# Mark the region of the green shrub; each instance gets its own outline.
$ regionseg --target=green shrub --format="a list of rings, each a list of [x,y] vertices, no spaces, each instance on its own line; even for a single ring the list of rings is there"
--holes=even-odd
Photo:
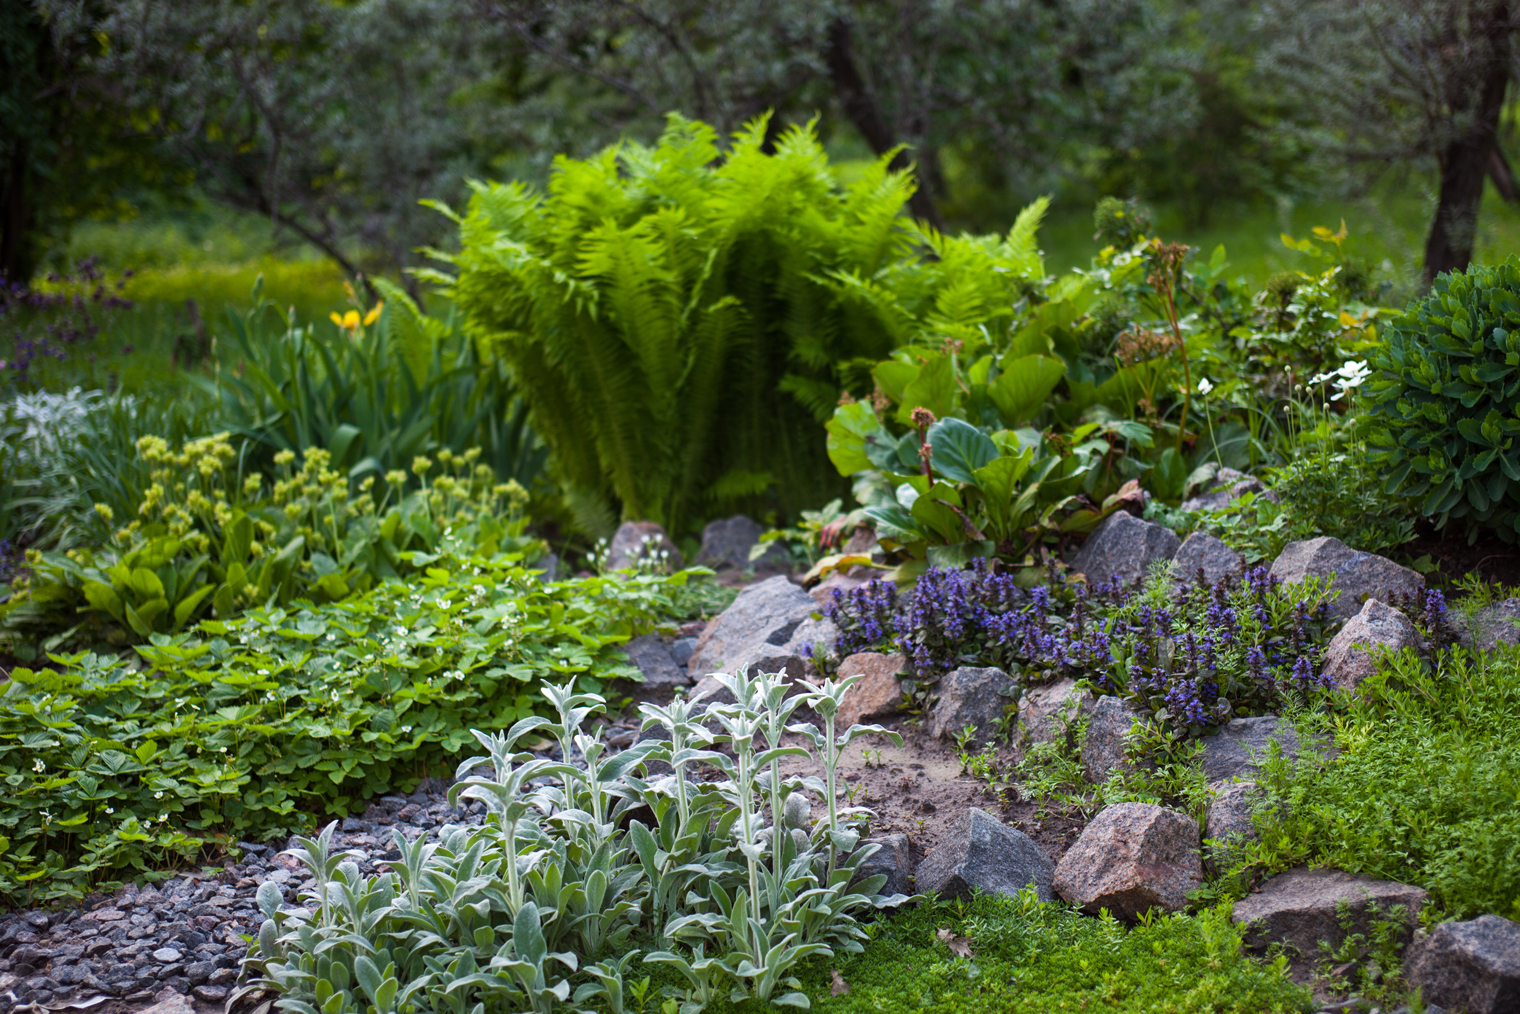
[[[1506,648],[1479,657],[1458,649],[1444,655],[1434,672],[1412,652],[1389,659],[1363,685],[1351,712],[1333,731],[1341,754],[1323,768],[1312,759],[1293,764],[1279,757],[1267,765],[1257,780],[1268,790],[1271,806],[1259,824],[1263,839],[1243,862],[1276,870],[1302,864],[1323,865],[1421,886],[1430,891],[1442,915],[1462,919],[1489,912],[1520,919],[1520,748],[1514,733],[1520,726],[1520,649]]]
[[[236,453],[226,433],[189,441],[177,452],[158,436],[140,438],[137,452],[152,479],[128,521],[112,533],[113,509],[97,504],[97,522],[104,548],[28,553],[32,575],[17,583],[18,595],[0,610],[0,629],[38,633],[62,629],[83,613],[140,637],[179,630],[211,611],[224,620],[253,605],[284,605],[299,597],[327,603],[416,570],[413,553],[451,552],[463,555],[521,551],[530,563],[543,552],[543,543],[524,536],[527,493],[516,483],[495,484],[493,469],[477,463],[478,452],[440,454],[441,475],[426,457],[413,461],[413,479],[423,486],[407,496],[405,472],[387,473],[386,493],[377,501],[370,476],[354,491],[343,474],[328,467],[328,451],[311,447],[300,470],[292,472],[293,452],[276,454],[277,479],[269,489],[259,474],[240,476]]]
[[[340,603],[254,610],[237,619],[203,622],[188,634],[153,634],[131,660],[88,653],[52,657],[46,669],[16,668],[0,693],[0,777],[7,789],[0,807],[0,896],[15,902],[84,895],[96,883],[165,865],[244,838],[266,838],[310,827],[316,813],[344,813],[355,801],[447,773],[459,752],[474,742],[467,729],[503,730],[543,705],[539,680],[575,678],[590,691],[614,677],[639,678],[616,647],[670,612],[668,597],[689,575],[592,578],[546,584],[516,556],[491,560],[438,557],[411,586],[392,581]]]
[[[788,517],[842,492],[827,463],[816,429],[838,399],[849,361],[879,358],[912,327],[911,312],[884,318],[861,294],[895,284],[893,274],[915,234],[900,213],[913,186],[907,174],[887,171],[888,156],[841,190],[812,129],[786,130],[767,155],[764,118],[745,127],[721,156],[713,129],[674,115],[655,148],[625,141],[584,162],[559,157],[545,197],[521,185],[478,185],[460,225],[462,250],[449,258],[458,276],[441,276],[476,339],[492,344],[513,369],[582,518],[606,525],[615,513],[660,521],[682,534],[706,512],[748,505],[753,513],[776,505]]]
[[[1442,527],[1455,518],[1471,527],[1489,528],[1510,543],[1520,531],[1520,389],[1520,256],[1511,255],[1504,263],[1438,276],[1429,296],[1416,301],[1385,330],[1386,346],[1374,355],[1373,364],[1383,375],[1373,386],[1381,429],[1371,461],[1388,472],[1385,490],[1420,498],[1422,512]]]

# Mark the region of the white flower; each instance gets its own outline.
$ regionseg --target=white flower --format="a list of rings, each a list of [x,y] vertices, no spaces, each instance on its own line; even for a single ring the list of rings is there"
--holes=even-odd
[[[41,759],[37,759],[34,764],[33,767],[34,772],[39,774],[45,772],[46,768],[45,764]]]
[[[157,791],[153,794],[155,799],[163,799],[163,791]]]
[[[1198,387],[1200,394],[1206,396],[1214,389],[1214,385],[1205,377],[1200,379]]]
[[[264,676],[269,676],[269,670],[261,668],[257,670],[257,675]]]
[[[1347,361],[1336,373],[1337,379],[1334,385],[1337,391],[1331,400],[1339,400],[1364,383],[1371,375],[1372,371],[1368,368],[1367,361]]]
[[[114,808],[109,806],[105,808],[105,813],[109,815],[114,813]]]

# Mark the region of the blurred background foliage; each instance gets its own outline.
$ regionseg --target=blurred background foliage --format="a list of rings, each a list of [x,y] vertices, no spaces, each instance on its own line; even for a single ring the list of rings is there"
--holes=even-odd
[[[1440,269],[1498,261],[1520,246],[1520,209],[1508,159],[1516,144],[1514,24],[1497,0],[769,0],[578,0],[187,0],[25,0],[0,12],[0,275],[0,393],[102,391],[144,431],[172,439],[223,428],[246,437],[255,469],[278,450],[330,449],[345,467],[405,468],[407,455],[479,447],[500,480],[519,479],[535,496],[533,515],[593,537],[628,510],[667,517],[691,535],[703,516],[741,508],[782,521],[845,490],[820,458],[705,461],[665,507],[633,504],[628,483],[595,482],[596,456],[572,456],[547,422],[552,399],[536,388],[519,397],[523,368],[489,332],[504,320],[487,293],[459,316],[445,286],[418,270],[460,253],[461,229],[429,203],[465,209],[472,180],[542,194],[572,160],[623,159],[628,222],[684,201],[678,168],[643,188],[630,182],[675,112],[712,127],[723,154],[746,124],[763,123],[758,150],[769,158],[790,130],[812,124],[818,172],[841,195],[883,169],[904,174],[902,264],[945,236],[1006,236],[1020,210],[1048,197],[1039,236],[1039,268],[1051,279],[1094,264],[1093,204],[1104,196],[1140,199],[1150,210],[1150,234],[1187,243],[1204,258],[1224,246],[1229,276],[1208,274],[1237,304],[1306,261],[1280,238],[1349,222],[1359,275],[1375,281],[1379,305],[1402,305]],[[784,354],[751,395],[775,385],[776,416],[810,427],[831,413],[830,390],[870,395],[869,370],[893,346],[852,348],[823,333]],[[410,354],[360,353],[341,315],[390,306],[366,341],[391,343],[402,296],[416,307]],[[781,297],[744,307],[745,318],[779,335],[799,329]],[[147,425],[165,401],[200,424]],[[1032,281],[1005,294],[1010,307],[1050,297]],[[1096,321],[1118,303],[1067,302]],[[8,520],[11,538],[33,528],[25,511]],[[421,430],[414,401],[442,412]],[[686,439],[672,429],[646,436],[663,446]],[[1195,405],[1172,408],[1186,435]],[[1283,447],[1252,465],[1286,460]]]

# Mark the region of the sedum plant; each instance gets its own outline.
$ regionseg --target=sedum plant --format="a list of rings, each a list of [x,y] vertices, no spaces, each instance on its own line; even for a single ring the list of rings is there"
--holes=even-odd
[[[807,1008],[793,969],[808,956],[860,951],[864,934],[855,913],[905,898],[879,898],[880,876],[856,882],[858,867],[874,847],[859,846],[836,807],[809,834],[800,792],[817,781],[780,780],[776,761],[808,750],[777,745],[798,699],[786,700],[782,677],[721,677],[736,703],[715,706],[697,723],[690,703],[645,708],[646,719],[671,733],[669,742],[646,739],[613,756],[583,723],[606,703],[567,684],[542,690],[558,718],[530,717],[500,735],[476,734],[487,755],[462,762],[450,798],[482,801],[489,815],[478,828],[445,827],[438,844],[399,837],[393,872],[363,878],[355,864],[331,850],[331,827],[315,838],[297,839],[291,851],[310,869],[314,886],[303,907],[285,906],[277,889],[262,890],[259,900],[266,918],[249,953],[249,968],[260,977],[248,989],[272,989],[279,1009],[305,1014],[344,1010],[556,1012],[595,1009],[622,1014],[637,959],[671,967],[684,986],[671,986],[665,1008],[695,1014],[717,999]],[[837,740],[831,719],[819,737],[829,785],[844,741],[872,730],[857,725]],[[518,748],[529,732],[551,738],[564,752],[554,760]],[[686,768],[696,759],[717,767],[727,780],[714,784],[689,781]],[[807,696],[829,715],[848,684],[841,683]],[[646,955],[627,946],[637,933],[660,947]],[[654,760],[671,765],[672,775],[648,777]],[[733,754],[698,748],[722,740]]]
[[[1520,256],[1512,255],[1502,263],[1438,276],[1429,296],[1416,301],[1384,330],[1388,344],[1374,355],[1373,365],[1382,376],[1371,384],[1381,429],[1374,435],[1373,462],[1387,471],[1386,490],[1421,498],[1421,512],[1442,527],[1455,520],[1474,529],[1487,528],[1511,543],[1520,531],[1520,327]]]

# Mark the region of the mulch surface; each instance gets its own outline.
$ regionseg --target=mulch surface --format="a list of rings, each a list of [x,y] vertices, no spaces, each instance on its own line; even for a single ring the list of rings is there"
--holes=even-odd
[[[1470,542],[1465,532],[1438,532],[1423,520],[1417,529],[1416,539],[1398,548],[1396,555],[1408,562],[1427,556],[1439,569],[1426,577],[1431,583],[1450,587],[1471,573],[1486,583],[1515,587],[1520,586],[1520,545],[1506,543],[1491,532],[1481,532]]]

